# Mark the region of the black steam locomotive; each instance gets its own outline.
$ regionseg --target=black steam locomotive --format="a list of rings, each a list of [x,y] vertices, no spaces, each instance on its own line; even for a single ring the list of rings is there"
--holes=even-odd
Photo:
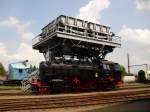
[[[40,63],[38,77],[36,81],[32,81],[32,85],[31,87],[34,92],[38,93],[42,93],[63,92],[68,91],[75,92],[73,91],[99,90],[114,89],[120,84],[121,80],[121,73],[119,64],[109,61],[105,60],[106,54],[112,52],[114,48],[120,46],[120,37],[115,36],[115,34],[110,31],[110,27],[105,26],[75,18],[70,17],[61,15],[46,26],[42,29],[42,33],[37,36],[37,37],[33,39],[33,49],[37,49],[41,53],[43,53],[46,61]]]

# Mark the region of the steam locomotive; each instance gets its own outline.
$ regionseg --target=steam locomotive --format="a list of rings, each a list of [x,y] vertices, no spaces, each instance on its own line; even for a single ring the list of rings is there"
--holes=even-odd
[[[33,49],[37,49],[41,54],[42,52],[45,58],[45,61],[41,62],[39,68],[38,77],[34,80],[31,81],[31,90],[36,93],[40,93],[42,94],[49,93],[64,92],[68,91],[72,92],[79,91],[103,90],[112,89],[116,88],[121,82],[121,77],[120,64],[105,60],[106,54],[112,52],[114,48],[121,46],[120,41],[120,37],[116,36],[113,32],[110,31],[110,27],[90,22],[86,21],[80,19],[67,16],[61,15],[47,25],[42,29],[42,33],[37,36],[37,37],[33,39]]]

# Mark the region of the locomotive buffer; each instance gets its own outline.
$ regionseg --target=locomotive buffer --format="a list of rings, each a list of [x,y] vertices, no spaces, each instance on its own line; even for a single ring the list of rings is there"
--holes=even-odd
[[[39,50],[40,53],[43,53],[46,61],[45,62],[41,62],[39,69],[39,75],[41,82],[51,82],[51,87],[56,84],[60,85],[64,85],[62,84],[57,83],[61,82],[65,83],[67,79],[67,85],[72,85],[73,81],[77,82],[78,80],[81,82],[86,83],[92,82],[91,85],[96,80],[95,75],[97,77],[99,73],[97,73],[97,71],[103,63],[109,63],[111,66],[115,64],[112,62],[104,62],[105,57],[106,55],[114,50],[114,48],[122,46],[121,45],[121,38],[117,36],[112,32],[111,31],[110,27],[90,22],[75,18],[62,15],[61,15],[44,27],[39,35],[32,40],[32,43],[33,49]],[[80,82],[80,87],[83,86]],[[107,74],[109,73],[108,71]]]

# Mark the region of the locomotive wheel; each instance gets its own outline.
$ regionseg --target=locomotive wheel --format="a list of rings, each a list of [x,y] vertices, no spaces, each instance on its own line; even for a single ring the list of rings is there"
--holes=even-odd
[[[113,84],[112,83],[111,90],[117,90],[118,88],[118,86],[117,86]]]
[[[37,86],[32,85],[31,87],[32,93],[37,95],[41,92],[39,92],[39,87]]]
[[[53,81],[52,79],[50,83],[51,87],[52,93],[62,93],[64,90],[64,84],[65,86],[64,80],[60,79],[53,79]]]

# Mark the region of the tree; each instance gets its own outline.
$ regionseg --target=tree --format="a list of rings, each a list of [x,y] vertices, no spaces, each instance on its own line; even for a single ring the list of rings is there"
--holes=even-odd
[[[123,76],[127,75],[127,73],[125,67],[122,65],[120,65],[121,73],[122,78]]]
[[[6,72],[4,67],[2,63],[0,61],[0,76],[2,76],[6,75]]]

